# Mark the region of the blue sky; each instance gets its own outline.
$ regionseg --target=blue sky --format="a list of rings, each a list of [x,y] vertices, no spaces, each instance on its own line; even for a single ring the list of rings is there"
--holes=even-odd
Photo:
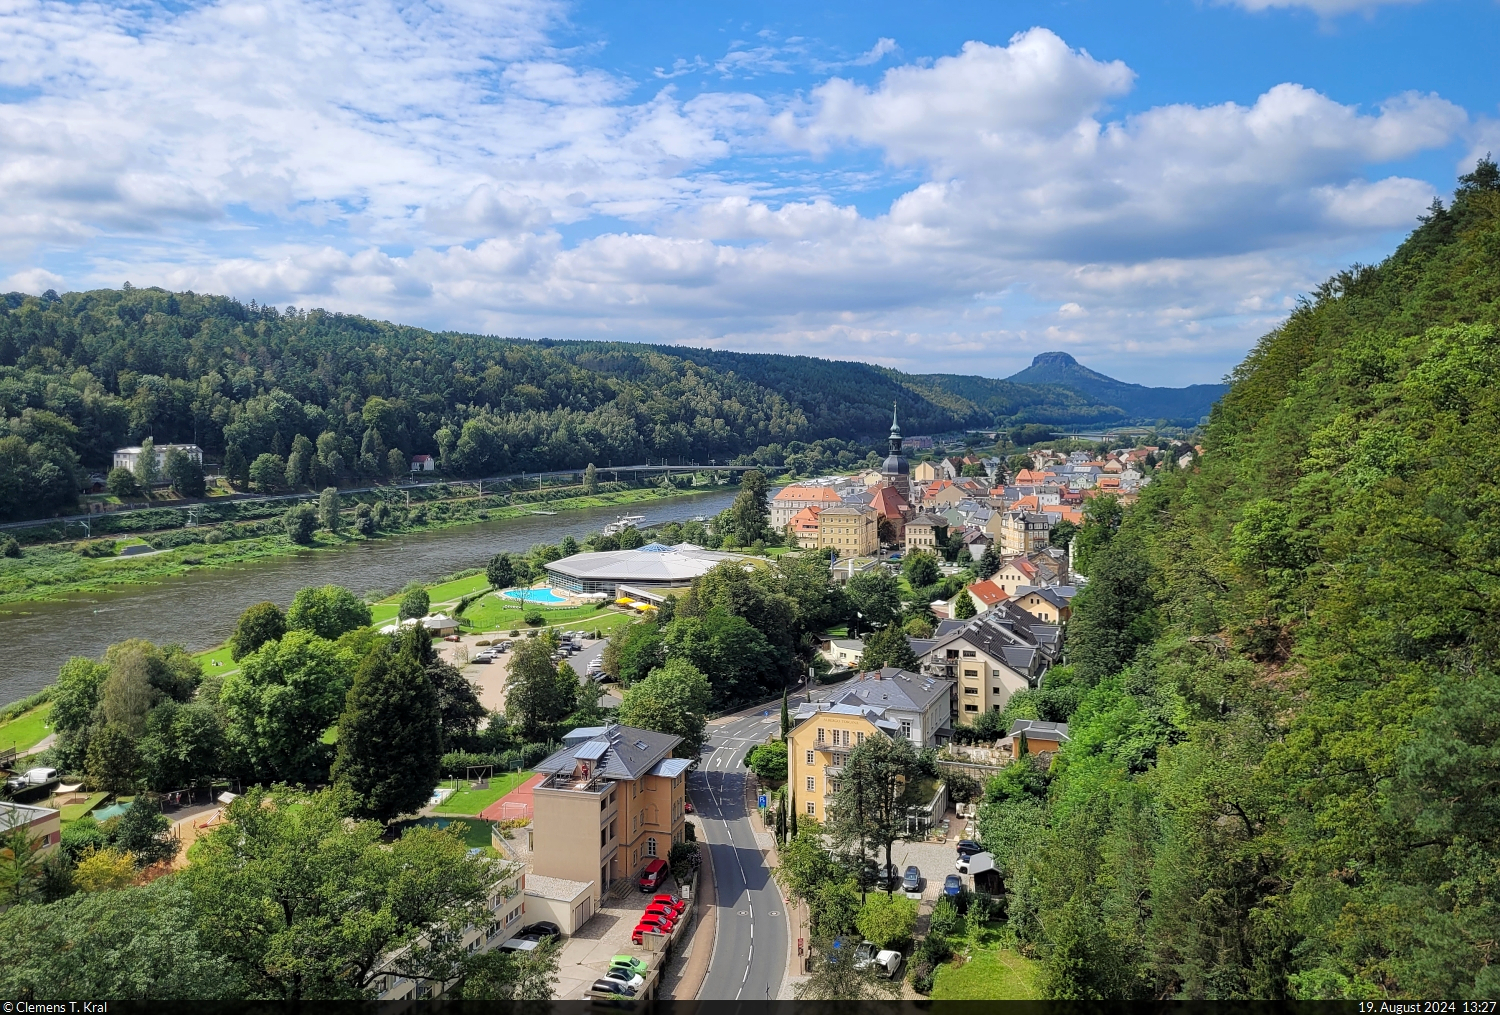
[[[1480,154],[1500,146],[1491,46],[1500,35],[1500,2],[1281,0],[1032,3],[550,2],[546,0],[317,0],[89,4],[0,0],[0,186],[9,228],[0,234],[0,288],[37,292],[135,283],[356,312],[425,326],[529,337],[626,339],[864,359],[910,370],[1009,375],[1043,350],[1064,349],[1094,368],[1144,384],[1216,381],[1313,285],[1352,260],[1377,261]]]

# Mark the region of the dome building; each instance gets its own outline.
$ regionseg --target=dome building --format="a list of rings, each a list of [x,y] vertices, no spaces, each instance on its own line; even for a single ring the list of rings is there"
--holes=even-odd
[[[910,466],[902,452],[902,438],[896,415],[896,410],[893,405],[893,416],[890,434],[890,453],[881,466],[881,475],[884,482],[888,483],[898,491],[905,500],[910,501]]]

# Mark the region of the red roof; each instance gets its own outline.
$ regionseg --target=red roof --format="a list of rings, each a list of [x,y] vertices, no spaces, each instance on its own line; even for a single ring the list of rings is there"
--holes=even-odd
[[[899,517],[911,508],[909,504],[893,486],[883,485],[875,491],[870,505],[881,515],[887,518]]]
[[[779,501],[805,501],[829,503],[841,503],[841,499],[833,489],[828,487],[788,486],[778,492],[774,500]]]
[[[986,579],[969,586],[967,590],[987,606],[993,606],[1010,597],[1003,590],[990,579]]]

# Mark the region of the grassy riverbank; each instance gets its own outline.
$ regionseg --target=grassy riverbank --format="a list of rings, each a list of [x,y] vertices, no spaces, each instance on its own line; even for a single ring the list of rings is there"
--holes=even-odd
[[[0,558],[0,603],[7,604],[59,598],[73,594],[102,592],[129,585],[153,583],[169,576],[313,550],[332,551],[366,540],[347,527],[340,535],[319,530],[311,546],[295,545],[283,534],[263,534],[217,542],[199,541],[134,557],[94,557],[83,555],[70,543],[26,548],[21,558]],[[651,486],[587,495],[581,493],[537,504],[500,504],[474,498],[430,502],[390,523],[372,538],[376,539],[530,515],[538,509],[561,512],[604,507],[621,507],[711,491],[709,487],[677,492]]]

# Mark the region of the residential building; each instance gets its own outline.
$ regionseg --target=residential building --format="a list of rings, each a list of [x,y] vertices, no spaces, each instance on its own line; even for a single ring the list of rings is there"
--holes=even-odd
[[[926,450],[933,448],[934,444],[933,438],[929,436],[912,436],[903,438],[903,449]]]
[[[911,468],[911,478],[913,482],[924,484],[931,484],[941,477],[936,465],[930,461],[921,461]]]
[[[992,578],[973,583],[966,590],[974,605],[976,616],[985,612],[1009,598],[1004,588]]]
[[[1010,597],[1017,606],[1048,624],[1064,624],[1071,618],[1071,601],[1077,590],[1074,586],[1058,586],[1044,587],[1018,586]]]
[[[969,621],[941,621],[923,660],[924,673],[957,681],[957,724],[968,725],[980,712],[1001,710],[1015,692],[1039,686],[1047,669],[1057,660],[1061,645],[1061,630],[1054,625],[1048,625],[1008,601],[1003,601]]]
[[[920,550],[931,552],[939,552],[939,543],[946,540],[948,525],[947,520],[930,513],[922,513],[907,522],[905,528],[904,551],[908,554]]]
[[[0,838],[8,835],[19,826],[25,826],[32,841],[45,850],[60,843],[61,824],[60,812],[55,809],[0,800]]]
[[[515,936],[524,924],[542,918],[528,912],[524,895],[529,879],[522,864],[509,861],[491,860],[486,862],[501,867],[500,876],[491,887],[487,907],[493,917],[483,924],[470,924],[462,930],[462,943],[468,953],[487,952]],[[441,996],[453,983],[419,977],[411,979],[400,972],[406,967],[402,960],[416,945],[427,943],[423,939],[383,957],[373,982],[376,999],[383,1001],[422,1000]],[[575,929],[560,924],[569,935]]]
[[[818,518],[822,510],[817,505],[811,505],[794,514],[786,527],[790,532],[798,547],[805,549],[814,549],[818,548],[819,532]]]
[[[864,643],[862,639],[829,639],[820,645],[820,652],[835,669],[850,669],[856,667],[864,651]]]
[[[827,486],[813,486],[791,485],[781,489],[770,501],[770,526],[777,531],[782,531],[796,514],[808,507],[816,507],[820,509],[841,504],[841,498],[834,488]]]
[[[955,681],[893,667],[859,674],[848,682],[830,687],[827,702],[883,710],[884,717],[896,722],[898,735],[911,741],[915,750],[942,745],[950,739],[955,705],[954,695]]]
[[[1000,540],[1002,551],[1007,554],[1028,553],[1047,544],[1053,524],[1047,515],[1037,512],[1008,510],[1002,514],[1000,525]]]
[[[910,498],[910,465],[904,456],[900,429],[897,420],[894,405],[892,423],[889,438],[889,454],[882,464],[880,471],[885,482],[892,486],[909,502]]]
[[[564,747],[538,764],[535,771],[546,777],[533,788],[533,874],[591,884],[590,905],[597,911],[600,897],[618,877],[635,877],[650,859],[667,857],[673,844],[683,840],[683,792],[691,760],[670,757],[681,737],[616,724],[575,729],[564,737]]]
[[[788,789],[797,812],[821,822],[827,819],[829,804],[836,793],[848,753],[871,736],[897,736],[902,728],[895,720],[886,717],[883,709],[869,706],[836,703],[826,700],[802,704],[797,708],[788,740]]]
[[[430,455],[423,454],[413,455],[410,464],[410,471],[413,473],[421,473],[432,472],[436,470],[436,460]]]
[[[197,444],[160,444],[155,446],[156,466],[159,472],[164,468],[166,455],[169,451],[176,450],[182,451],[191,461],[201,466],[203,459],[202,449]],[[134,472],[143,449],[140,445],[116,449],[113,454],[113,467],[125,469]]]
[[[824,509],[818,516],[819,535],[818,548],[834,548],[839,557],[873,555],[879,552],[878,517],[874,508],[863,505],[842,505]]]

